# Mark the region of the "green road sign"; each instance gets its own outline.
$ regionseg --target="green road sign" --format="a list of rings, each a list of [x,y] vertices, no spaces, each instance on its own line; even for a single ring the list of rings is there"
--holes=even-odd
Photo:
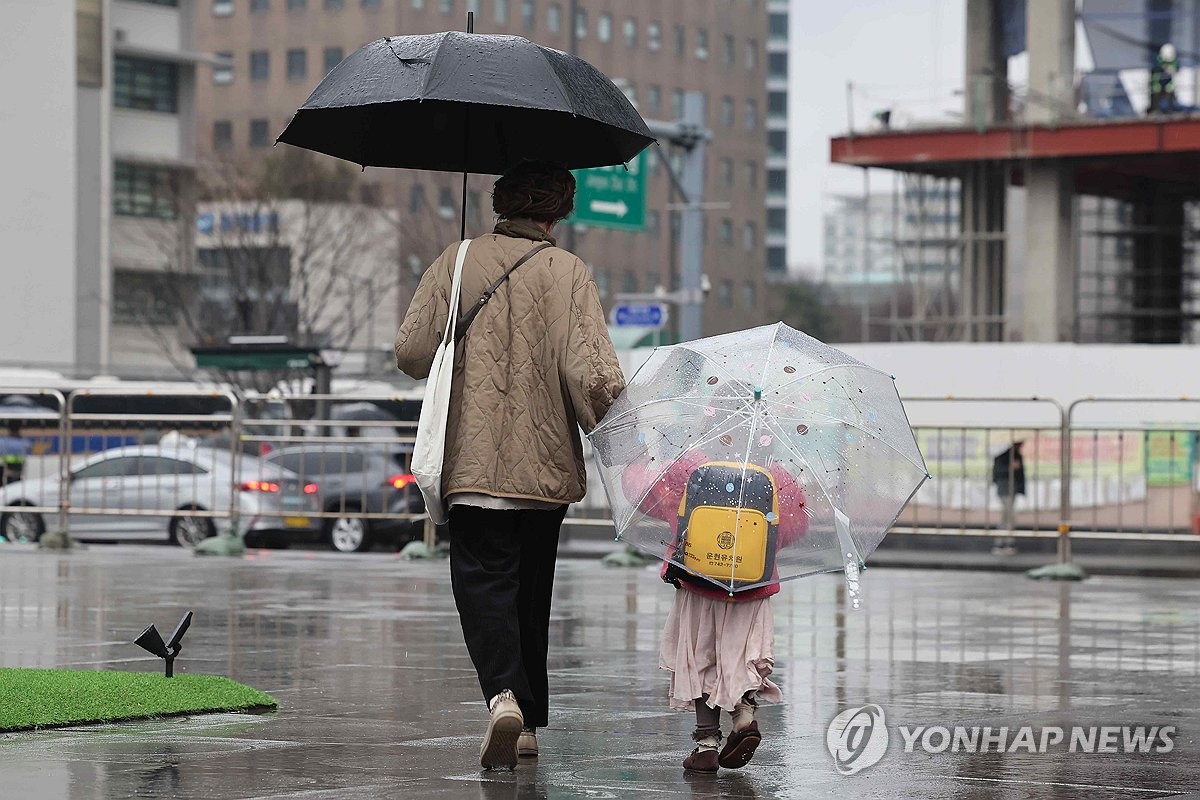
[[[646,206],[646,185],[644,165],[645,153],[637,155],[627,166],[615,166],[578,170],[574,172],[577,182],[575,210],[570,222],[578,224],[640,232],[645,229]]]

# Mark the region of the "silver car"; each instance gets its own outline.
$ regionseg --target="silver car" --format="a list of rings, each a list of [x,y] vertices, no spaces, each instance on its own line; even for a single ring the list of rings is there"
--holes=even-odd
[[[143,540],[159,537],[188,548],[217,532],[214,518],[190,513],[198,511],[227,515],[235,498],[241,518],[241,532],[294,531],[306,534],[320,530],[320,520],[310,516],[319,509],[314,485],[305,486],[295,474],[247,455],[240,459],[240,481],[236,484],[230,452],[203,448],[145,445],[114,448],[94,455],[71,469],[69,480],[70,532],[77,538],[93,540]],[[48,521],[39,511],[20,511],[21,506],[49,508],[58,507],[61,481],[58,474],[18,481],[0,489],[0,504],[7,509],[0,516],[0,536],[11,541],[35,541],[47,528]]]

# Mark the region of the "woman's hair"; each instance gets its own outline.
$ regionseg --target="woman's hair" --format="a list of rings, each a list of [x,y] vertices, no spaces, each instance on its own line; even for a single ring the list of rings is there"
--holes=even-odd
[[[545,223],[553,223],[568,217],[573,210],[576,185],[574,176],[565,168],[546,162],[525,161],[512,168],[495,182],[493,192],[493,208],[496,215],[503,219],[523,218]]]

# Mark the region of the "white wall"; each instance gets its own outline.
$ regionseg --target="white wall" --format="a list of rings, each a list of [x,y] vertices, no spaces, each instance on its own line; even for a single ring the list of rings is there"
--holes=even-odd
[[[115,32],[123,32],[123,44],[133,47],[172,51],[188,49],[182,36],[183,26],[181,8],[121,0],[114,0],[111,6],[111,27]]]
[[[979,403],[917,402],[913,398],[1025,398],[1050,397],[1065,406],[1087,397],[1132,399],[1122,403],[1090,403],[1077,409],[1075,420],[1086,424],[1105,424],[1171,422],[1200,422],[1200,345],[1092,345],[1009,343],[986,344],[885,343],[837,345],[838,349],[871,366],[893,375],[913,425],[989,425],[1038,426],[1058,424],[1058,417],[1053,405],[1030,402]],[[618,352],[627,379],[650,356],[651,348]],[[1190,395],[1192,402],[1146,403],[1138,398],[1177,398]]]
[[[70,0],[5,0],[0,3],[0,31],[4,32],[0,53],[0,209],[0,316],[4,321],[4,334],[0,342],[0,361],[71,364],[75,354],[75,257],[76,121],[75,3]]]

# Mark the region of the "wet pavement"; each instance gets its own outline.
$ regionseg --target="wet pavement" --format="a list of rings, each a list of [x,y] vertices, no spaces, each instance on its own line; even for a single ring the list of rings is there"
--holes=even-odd
[[[281,710],[266,716],[223,715],[0,736],[0,798],[479,798],[483,799],[852,797],[1107,798],[1200,797],[1200,711],[1196,702],[1200,655],[1200,583],[1167,578],[1095,577],[1082,584],[1045,584],[1002,573],[873,569],[864,574],[865,607],[848,609],[841,579],[827,575],[789,584],[775,600],[777,675],[787,702],[760,711],[765,739],[750,767],[709,777],[685,776],[678,764],[690,747],[691,716],[666,710],[666,676],[657,669],[658,635],[673,593],[651,569],[610,570],[591,560],[560,561],[551,634],[552,726],[539,734],[542,758],[508,773],[481,772],[476,763],[485,714],[454,611],[445,562],[402,562],[390,553],[349,556],[308,552],[256,551],[244,560],[199,559],[169,547],[96,547],[65,555],[0,545],[0,665],[155,670],[160,663],[128,643],[150,622],[169,629],[187,608],[197,612],[176,669],[226,675],[274,694]],[[998,753],[906,752],[895,725],[916,726],[1177,726],[1173,750],[1165,753]],[[851,777],[837,773],[825,736],[835,714],[870,702],[885,710],[891,744],[880,762]]]

